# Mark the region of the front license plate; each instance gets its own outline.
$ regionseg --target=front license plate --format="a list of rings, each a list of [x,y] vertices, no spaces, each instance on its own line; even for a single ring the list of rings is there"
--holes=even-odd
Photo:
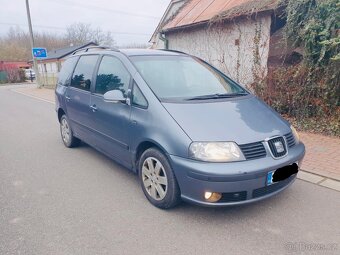
[[[277,182],[284,180],[288,178],[292,175],[298,173],[298,166],[295,162],[294,164],[280,168],[276,170],[268,172],[267,177],[267,182],[266,180],[267,185],[271,185]]]
[[[269,185],[273,184],[273,176],[275,172],[276,171],[270,171],[272,172],[268,172],[267,177],[267,185]]]

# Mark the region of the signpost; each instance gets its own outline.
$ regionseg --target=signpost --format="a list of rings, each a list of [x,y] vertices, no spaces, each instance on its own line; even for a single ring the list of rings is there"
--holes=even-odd
[[[30,42],[32,50],[32,55],[34,68],[36,76],[36,80],[37,82],[38,88],[41,88],[40,80],[39,69],[38,71],[37,61],[33,53],[34,43],[33,31],[32,26],[30,13],[29,2],[30,1],[26,0],[26,9],[28,22],[30,37]]]
[[[32,48],[32,56],[33,54],[34,58],[39,59],[47,58],[47,50],[44,48]]]

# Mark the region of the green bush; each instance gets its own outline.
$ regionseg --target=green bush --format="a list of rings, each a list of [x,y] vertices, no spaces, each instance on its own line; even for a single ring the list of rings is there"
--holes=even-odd
[[[297,65],[289,66],[281,66],[274,69],[270,69],[267,78],[254,84],[253,88],[256,94],[262,98],[280,113],[292,120],[299,127],[304,130],[315,131],[340,136],[340,21],[340,4],[339,0],[285,0],[283,3],[286,11],[284,15],[286,20],[285,31],[287,45],[292,45],[303,49],[303,61]]]
[[[340,60],[340,54],[339,50],[340,42],[340,0],[287,0],[283,1],[286,5],[285,12],[287,23],[285,28],[286,36],[290,43],[298,47],[304,47],[304,56],[306,64],[314,68],[318,67],[322,69]]]
[[[336,107],[340,105],[340,0],[287,0],[286,15],[287,23],[285,27],[285,32],[288,44],[292,44],[296,47],[301,47],[304,51],[304,60],[303,65],[308,69],[308,73],[303,84],[306,96],[308,101],[313,97],[318,99],[318,105],[331,111],[336,110]]]

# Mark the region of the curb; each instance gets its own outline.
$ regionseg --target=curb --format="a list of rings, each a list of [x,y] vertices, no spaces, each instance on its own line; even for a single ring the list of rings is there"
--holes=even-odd
[[[312,173],[309,172],[304,170],[300,170],[298,173],[297,178],[304,181],[318,185],[324,187],[340,192],[340,181],[330,178]]]

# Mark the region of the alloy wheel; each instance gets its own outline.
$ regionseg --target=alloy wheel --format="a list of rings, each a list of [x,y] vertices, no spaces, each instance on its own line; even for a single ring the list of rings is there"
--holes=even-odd
[[[163,166],[160,161],[153,157],[149,157],[144,160],[142,168],[142,178],[143,184],[148,194],[154,199],[158,201],[163,200],[166,195],[167,191],[168,183],[167,176]]]
[[[64,117],[61,122],[61,133],[63,141],[67,144],[68,142],[69,144],[70,136],[70,128],[66,119]]]

